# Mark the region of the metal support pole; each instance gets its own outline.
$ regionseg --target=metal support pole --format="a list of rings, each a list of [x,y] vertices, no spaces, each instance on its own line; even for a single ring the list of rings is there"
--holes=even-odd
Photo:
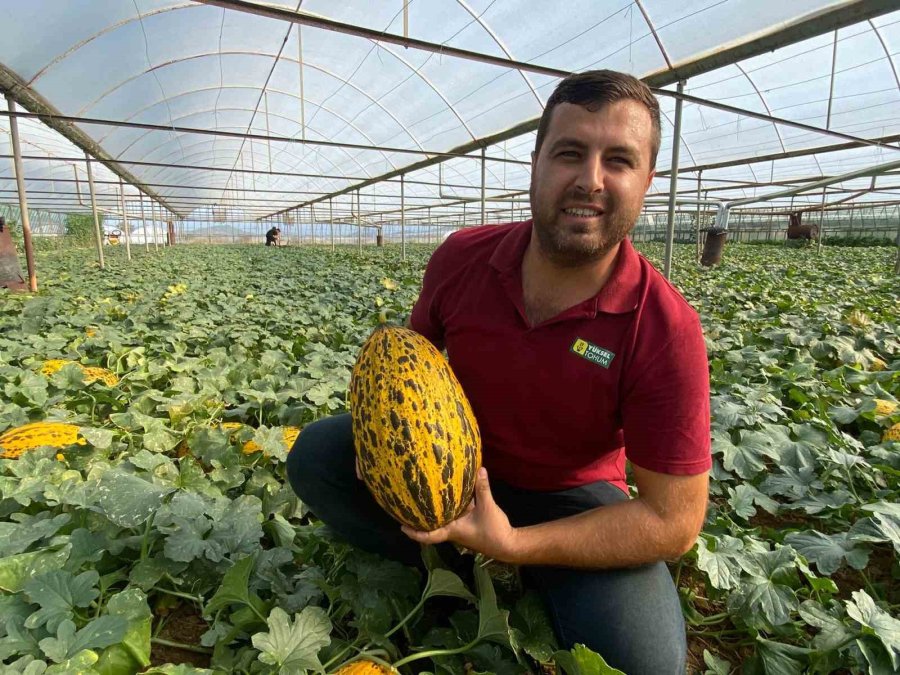
[[[16,116],[10,115],[9,120],[14,159],[14,165],[20,210],[20,218],[23,234],[27,269],[29,280],[29,289],[32,293],[37,291],[37,282],[32,238],[25,186],[17,120]],[[9,113],[15,113],[15,104],[10,94],[6,96]]]
[[[158,237],[159,239],[158,230],[158,226],[157,221],[154,221],[154,249],[157,253],[159,250],[159,246]],[[162,217],[162,205],[157,203],[159,210],[159,214],[160,220]]]
[[[400,224],[401,234],[401,260],[406,261],[405,221],[405,182],[404,175],[401,173],[400,182],[400,198],[401,220]]]
[[[149,252],[149,240],[147,232],[147,224],[145,216],[143,201],[143,194],[139,194],[140,202],[140,216],[142,224],[142,229],[145,242],[145,249],[148,254]]]
[[[358,253],[362,253],[361,222],[360,190],[358,188],[356,191],[356,204],[357,226],[357,233]]]
[[[822,204],[820,214],[819,230],[817,244],[817,254],[821,252],[823,244],[824,234],[824,215],[826,203],[826,187],[823,187],[822,192]]]
[[[85,154],[90,194],[94,226],[95,241],[97,249],[98,258],[100,269],[105,269],[105,263],[104,259],[102,237],[97,209],[95,190],[92,173],[90,156],[86,153]]]
[[[127,259],[131,262],[130,239],[130,231],[124,195],[124,187],[123,182],[120,177],[119,185],[120,199],[122,212],[123,226],[125,236],[126,252]]]
[[[696,257],[698,263],[702,255],[701,248],[700,236],[701,234],[701,193],[702,173],[702,169],[699,169],[697,176],[697,197],[698,201],[697,206],[696,241]]]
[[[485,224],[486,216],[486,148],[482,146],[481,153],[481,225]]]
[[[333,211],[333,202],[332,198],[329,198],[329,213],[330,235],[331,251],[333,255],[335,252],[334,224]]]
[[[667,225],[667,233],[664,263],[664,275],[667,279],[671,278],[673,247],[675,223],[675,213],[680,146],[682,111],[682,98],[678,97],[676,101],[674,125],[672,157],[670,173],[670,188]],[[677,85],[677,93],[682,94],[684,89],[685,81],[680,79]]]

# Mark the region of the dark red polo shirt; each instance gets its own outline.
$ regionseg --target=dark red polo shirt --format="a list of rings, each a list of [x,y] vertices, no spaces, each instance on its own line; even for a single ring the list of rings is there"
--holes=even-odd
[[[640,467],[667,474],[694,475],[711,468],[708,359],[698,315],[668,281],[635,251],[629,239],[622,242],[611,277],[596,296],[532,328],[524,311],[520,266],[531,235],[530,221],[465,229],[453,234],[434,252],[426,270],[422,291],[411,315],[411,326],[441,348],[446,347],[449,360],[473,407],[483,438],[483,461],[490,475],[520,488],[544,491],[561,490],[600,480],[608,481],[626,491],[625,457]]]

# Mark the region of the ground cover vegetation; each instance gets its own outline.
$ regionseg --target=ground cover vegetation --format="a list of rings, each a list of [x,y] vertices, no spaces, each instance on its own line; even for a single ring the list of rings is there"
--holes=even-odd
[[[40,447],[0,461],[0,673],[252,673],[332,672],[361,655],[408,673],[613,673],[588,649],[559,650],[537,597],[521,590],[515,570],[477,558],[470,574],[456,575],[425,551],[426,573],[354,551],[332,538],[285,486],[284,461],[296,428],[345,409],[350,370],[359,346],[378,323],[403,320],[414,302],[429,250],[413,247],[405,264],[395,249],[343,250],[225,246],[138,251],[129,265],[122,249],[107,248],[107,270],[100,272],[87,250],[45,251],[39,257],[42,290],[37,296],[0,294],[0,432],[45,420],[76,425],[74,444]],[[693,550],[670,567],[678,581],[689,634],[692,670],[707,673],[891,673],[900,670],[900,494],[900,409],[900,306],[891,247],[815,249],[730,245],[721,266],[705,271],[692,265],[692,245],[677,248],[676,282],[704,319],[711,373],[714,468],[707,522]],[[641,248],[657,262],[663,247],[649,243]]]

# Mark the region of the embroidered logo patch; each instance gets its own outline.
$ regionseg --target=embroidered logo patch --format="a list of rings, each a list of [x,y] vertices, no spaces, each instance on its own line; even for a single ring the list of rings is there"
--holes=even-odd
[[[572,352],[591,362],[608,369],[615,355],[614,353],[608,350],[597,346],[587,341],[577,337],[570,348]]]

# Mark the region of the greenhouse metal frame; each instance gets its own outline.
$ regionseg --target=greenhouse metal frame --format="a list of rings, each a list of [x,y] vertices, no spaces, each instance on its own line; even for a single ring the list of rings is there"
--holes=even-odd
[[[696,241],[722,203],[730,206],[732,229],[761,209],[784,226],[789,213],[804,212],[835,228],[848,210],[861,218],[882,208],[889,222],[900,200],[895,151],[900,150],[900,8],[895,0],[765,2],[707,0],[677,4],[640,0],[604,3],[456,2],[327,3],[232,0],[97,2],[71,7],[47,0],[0,5],[0,13],[14,38],[0,45],[0,87],[8,106],[0,112],[0,152],[10,167],[0,175],[0,202],[38,236],[61,232],[59,213],[95,213],[98,258],[102,256],[99,214],[138,242],[160,244],[170,221],[178,242],[255,242],[272,223],[283,228],[288,242],[366,243],[423,240],[438,243],[447,231],[475,224],[527,219],[530,154],[542,104],[557,81],[568,73],[602,66],[631,72],[652,86],[661,100],[664,130],[656,176],[634,237],[657,238],[660,218],[665,218],[665,273],[670,274],[672,244],[687,218]]]

